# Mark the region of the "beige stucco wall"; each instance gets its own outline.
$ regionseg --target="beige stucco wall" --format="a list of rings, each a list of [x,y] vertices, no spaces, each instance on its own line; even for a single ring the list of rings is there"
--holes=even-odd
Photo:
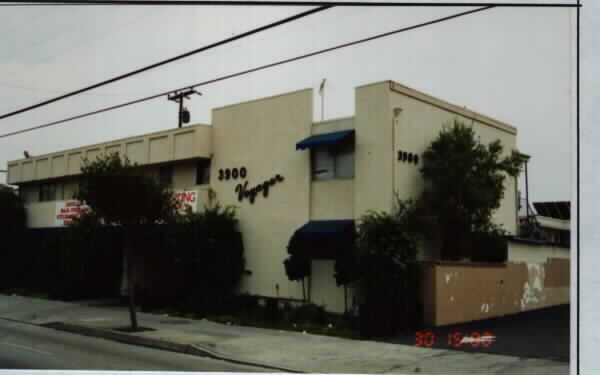
[[[393,153],[392,114],[390,110],[390,98],[389,81],[358,87],[355,93],[355,129],[356,133],[355,156],[355,192],[356,190],[354,213],[357,218],[361,216],[369,210],[390,211],[393,203],[393,172],[395,160]]]
[[[354,117],[342,117],[344,118],[330,119],[330,120],[313,123],[312,132],[313,135],[335,132],[339,131],[346,130],[354,129]]]
[[[354,219],[354,205],[355,193],[354,178],[349,179],[335,179],[316,181],[311,181],[310,202],[310,220],[325,220],[348,219]],[[354,117],[347,117],[346,118],[334,119],[313,124],[311,134],[314,135],[354,129]],[[302,152],[311,153],[308,150]]]
[[[7,182],[13,184],[66,176],[80,174],[83,157],[92,160],[104,153],[118,152],[127,156],[131,161],[142,165],[147,164],[196,158],[209,158],[212,151],[211,136],[211,127],[206,125],[192,125],[180,129],[178,128],[121,139],[43,155],[35,156],[29,159],[24,159],[9,161]]]
[[[31,228],[35,228],[52,227],[56,226],[56,207],[57,201],[49,201],[45,202],[38,202],[25,204],[25,208],[27,217],[27,226]]]
[[[292,233],[309,220],[310,152],[296,151],[295,144],[311,134],[313,92],[308,89],[220,108],[213,110],[213,155],[211,171],[211,185],[215,191],[217,200],[222,204],[236,206],[243,238],[247,263],[246,268],[253,273],[244,277],[240,289],[250,293],[273,297],[302,298],[301,283],[288,281],[282,262],[287,256],[287,246]],[[268,197],[258,194],[253,205],[246,199],[240,202],[235,191],[236,186],[247,181],[249,189],[278,174],[285,179],[270,187]],[[218,180],[219,169],[243,167],[247,169],[247,179]]]
[[[346,219],[350,220],[354,219],[354,179],[331,179],[333,180],[316,181],[311,183],[310,220],[335,220]]]
[[[311,267],[312,274],[310,282],[311,290],[311,301],[318,305],[324,306],[327,311],[341,313],[345,312],[344,287],[338,287],[335,282],[334,275],[334,269],[335,261],[331,260],[312,260]],[[348,308],[351,308],[353,296],[353,290],[348,287],[347,294],[347,300]]]
[[[569,303],[570,281],[569,250],[540,245],[533,245],[509,242],[509,263],[493,265],[445,263],[439,264],[424,264],[422,275],[422,300],[424,304],[426,325],[439,326],[494,317],[557,305]]]

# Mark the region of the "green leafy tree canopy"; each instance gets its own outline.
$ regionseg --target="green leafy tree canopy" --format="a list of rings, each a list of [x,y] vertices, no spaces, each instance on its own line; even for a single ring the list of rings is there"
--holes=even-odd
[[[482,144],[476,136],[474,130],[459,120],[454,120],[453,125],[445,127],[423,154],[423,165],[420,171],[426,183],[425,189],[420,199],[419,206],[430,215],[436,217],[442,234],[443,246],[447,248],[455,248],[462,237],[474,232],[487,233],[501,233],[500,227],[492,223],[492,215],[500,206],[504,193],[504,183],[507,176],[517,176],[525,160],[521,155],[514,151],[508,156],[503,156],[503,147],[499,139],[486,145]]]
[[[151,177],[143,175],[142,171],[135,165],[131,164],[127,158],[121,158],[118,153],[99,156],[95,161],[84,160],[77,199],[86,203],[90,207],[93,218],[106,225],[119,225],[123,230],[123,247],[127,268],[129,307],[132,331],[137,331],[137,320],[135,306],[135,292],[136,288],[135,265],[139,260],[139,252],[143,239],[144,233],[152,229],[144,226],[171,220],[176,214],[176,201],[171,191]]]
[[[114,225],[125,225],[150,224],[171,219],[175,213],[176,201],[171,191],[162,186],[152,177],[143,175],[141,170],[126,158],[121,158],[118,153],[113,153],[92,161],[85,159],[82,169],[82,176],[79,186],[79,191],[76,198],[86,203],[92,210],[95,216],[102,220],[105,224]]]

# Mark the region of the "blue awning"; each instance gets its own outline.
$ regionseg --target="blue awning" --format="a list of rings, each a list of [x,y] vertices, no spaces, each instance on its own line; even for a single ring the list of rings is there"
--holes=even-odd
[[[329,146],[352,140],[354,136],[355,130],[345,130],[341,131],[316,135],[311,136],[301,141],[296,144],[296,150],[301,150],[317,146]]]
[[[347,251],[353,246],[354,240],[354,220],[320,220],[316,221],[310,221],[295,231],[289,242],[288,251],[291,254],[298,252],[305,254],[315,259],[335,259],[336,255],[339,251]]]

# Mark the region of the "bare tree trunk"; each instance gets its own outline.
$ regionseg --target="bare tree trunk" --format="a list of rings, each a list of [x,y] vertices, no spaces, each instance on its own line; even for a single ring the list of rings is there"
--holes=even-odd
[[[127,275],[128,281],[127,285],[128,289],[129,311],[132,331],[136,331],[138,328],[137,319],[135,305],[135,282],[134,271],[133,248],[131,243],[129,239],[125,239],[125,250],[127,266]]]
[[[347,296],[347,286],[348,285],[344,284],[344,313],[348,313]]]

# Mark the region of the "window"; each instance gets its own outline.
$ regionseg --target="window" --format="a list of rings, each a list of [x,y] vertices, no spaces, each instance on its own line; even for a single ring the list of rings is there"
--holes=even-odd
[[[161,166],[159,169],[159,184],[163,186],[171,186],[173,182],[173,168],[170,164],[169,166]]]
[[[344,144],[333,147],[322,146],[324,147],[315,147],[311,150],[312,162],[312,180],[341,179],[349,179],[354,177],[354,144]]]
[[[71,185],[71,195],[69,196],[65,194],[65,199],[75,199],[78,194],[79,190],[79,183],[75,183]]]
[[[40,202],[47,201],[52,201],[56,199],[56,188],[54,184],[42,184],[40,185],[39,196],[39,200]]]
[[[204,159],[199,161],[198,162],[196,166],[196,185],[210,184],[210,160],[206,159]]]
[[[60,183],[59,183],[55,185],[55,200],[64,200],[64,184]]]

